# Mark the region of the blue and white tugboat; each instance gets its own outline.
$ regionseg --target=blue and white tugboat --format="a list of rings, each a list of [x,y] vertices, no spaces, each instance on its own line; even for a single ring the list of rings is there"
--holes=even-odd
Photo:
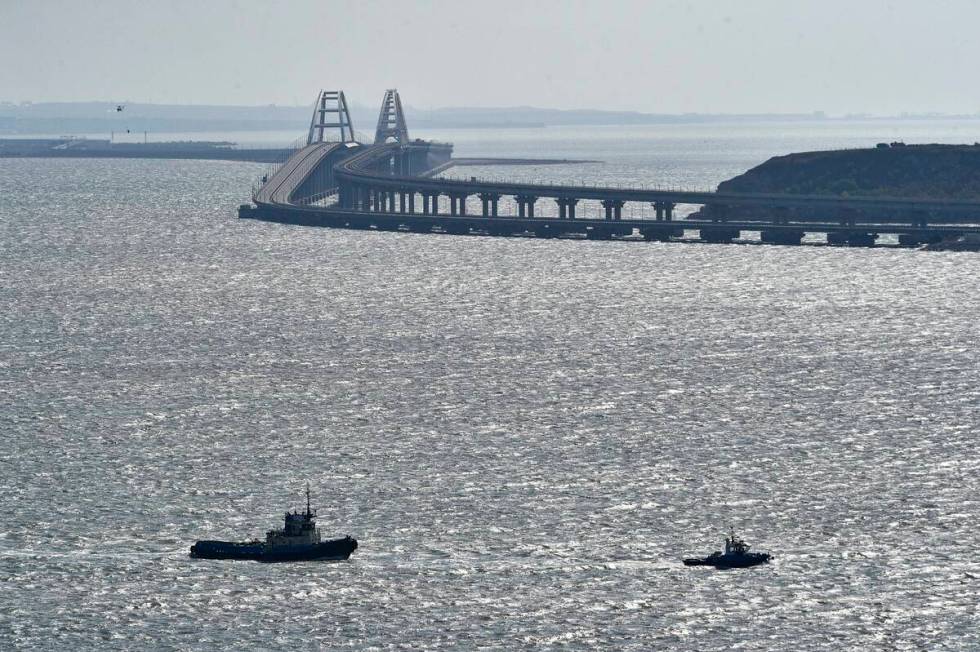
[[[735,534],[734,528],[732,528],[729,536],[725,540],[725,552],[716,551],[707,557],[699,558],[684,558],[683,563],[687,566],[713,566],[720,569],[731,568],[744,568],[766,563],[773,558],[769,553],[759,552],[749,552],[749,546]]]
[[[307,505],[305,513],[297,512],[286,512],[284,528],[271,530],[267,533],[265,541],[231,542],[207,540],[197,541],[190,549],[191,558],[213,559],[253,560],[263,562],[276,562],[322,560],[346,560],[358,546],[357,541],[348,535],[342,539],[323,541],[315,522],[316,516],[315,510],[311,510],[309,484],[306,490]]]

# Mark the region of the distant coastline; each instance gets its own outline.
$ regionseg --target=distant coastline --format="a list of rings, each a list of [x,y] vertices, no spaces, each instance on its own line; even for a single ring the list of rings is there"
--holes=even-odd
[[[122,104],[124,110],[116,112],[114,101],[96,102],[0,103],[0,134],[8,135],[109,133],[115,131],[166,133],[249,131],[292,131],[302,134],[308,126],[311,108],[304,106],[228,106],[208,105]],[[658,114],[627,111],[581,110],[562,110],[522,106],[493,108],[465,107],[424,110],[407,107],[407,118],[414,127],[424,129],[526,129],[565,126],[704,124],[732,122],[812,122],[906,120],[980,120],[980,114],[968,115],[907,114],[889,117],[853,114],[840,117],[828,116],[822,112],[775,114],[735,114],[713,113]],[[372,131],[377,117],[369,107],[352,104],[354,126],[366,132]]]

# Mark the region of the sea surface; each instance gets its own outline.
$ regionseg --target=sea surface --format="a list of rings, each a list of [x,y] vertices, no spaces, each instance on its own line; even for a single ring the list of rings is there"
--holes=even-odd
[[[235,218],[263,165],[205,161],[0,159],[0,650],[566,649],[571,650],[975,650],[980,648],[980,449],[980,254],[882,249],[603,242],[401,234],[304,228]],[[459,156],[549,156],[601,160],[590,165],[483,170],[500,177],[709,187],[773,156],[798,150],[872,145],[878,141],[965,142],[980,140],[980,121],[873,121],[413,132],[454,142]],[[300,507],[309,481],[325,536],[354,535],[361,545],[348,562],[284,564],[190,560],[187,549],[197,539],[247,539],[280,525],[284,510]],[[776,559],[767,566],[728,572],[682,566],[680,558],[719,549],[729,524]]]

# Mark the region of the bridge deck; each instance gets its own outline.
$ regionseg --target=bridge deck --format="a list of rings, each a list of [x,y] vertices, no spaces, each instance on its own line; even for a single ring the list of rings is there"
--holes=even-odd
[[[338,149],[348,145],[341,143],[322,142],[308,145],[297,151],[261,187],[254,198],[255,204],[274,204],[287,205],[291,202],[293,194],[306,179],[328,156]]]
[[[352,157],[338,167],[338,172],[350,180],[383,190],[426,192],[463,195],[492,194],[546,198],[566,198],[654,203],[736,205],[867,210],[937,211],[949,214],[980,216],[980,201],[926,198],[858,196],[842,197],[823,195],[804,195],[691,191],[680,189],[665,189],[557,184],[535,184],[515,182],[493,182],[479,179],[459,180],[420,176],[383,175],[365,168],[367,163],[390,154],[398,145],[385,144],[368,147],[357,156]],[[438,173],[455,165],[452,159],[438,169],[430,172]]]

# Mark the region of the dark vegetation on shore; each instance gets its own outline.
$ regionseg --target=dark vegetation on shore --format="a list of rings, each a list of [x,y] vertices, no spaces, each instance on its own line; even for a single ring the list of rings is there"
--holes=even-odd
[[[719,191],[755,193],[778,193],[847,196],[878,196],[980,199],[980,145],[908,145],[892,143],[869,149],[806,152],[775,157],[752,169],[719,185]]]
[[[980,199],[980,145],[906,145],[902,143],[883,144],[874,148],[862,149],[804,152],[775,157],[740,175],[719,184],[719,192],[827,195],[839,197],[871,196],[878,197],[961,199],[968,200]],[[834,221],[844,216],[803,209],[779,213],[764,209],[709,205],[699,211],[699,217],[710,219],[771,219],[786,218],[810,221]],[[902,221],[915,217],[892,214],[872,215],[887,221]]]

